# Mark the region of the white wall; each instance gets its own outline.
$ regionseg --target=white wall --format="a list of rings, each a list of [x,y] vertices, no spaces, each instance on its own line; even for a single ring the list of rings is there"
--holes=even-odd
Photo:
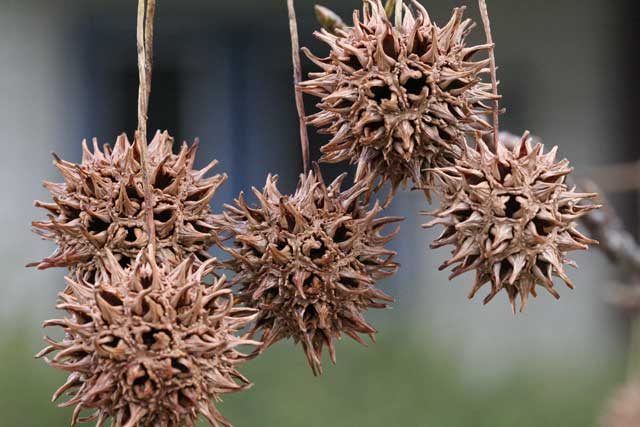
[[[36,197],[47,201],[48,195],[41,185],[43,179],[59,180],[51,163],[51,152],[62,148],[66,139],[74,136],[71,130],[75,129],[74,102],[77,97],[77,65],[74,59],[66,54],[63,35],[66,22],[62,11],[52,6],[40,5],[37,10],[24,3],[12,2],[3,5],[0,18],[0,144],[2,163],[0,178],[2,185],[2,198],[0,202],[0,253],[3,276],[3,296],[0,300],[0,319],[23,318],[39,323],[45,310],[52,311],[50,307],[56,293],[63,287],[62,272],[56,271],[41,273],[23,268],[26,263],[48,255],[52,249],[50,245],[43,243],[29,231],[31,219],[41,218],[42,213],[33,207],[33,201]]]

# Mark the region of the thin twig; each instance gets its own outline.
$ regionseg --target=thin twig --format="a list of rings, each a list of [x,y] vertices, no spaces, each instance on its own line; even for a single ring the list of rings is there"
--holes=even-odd
[[[140,138],[146,145],[147,117],[147,96],[148,90],[146,68],[147,63],[146,56],[146,46],[144,33],[145,31],[145,0],[138,0],[137,23],[137,48],[138,64],[139,82],[138,105],[138,130]],[[147,149],[141,149],[143,152]]]
[[[147,105],[147,109],[151,89],[153,61],[153,47],[154,27],[154,23],[156,0],[148,0],[147,7],[145,27],[145,56],[146,60],[145,67],[147,91],[146,95]]]
[[[495,46],[492,38],[491,27],[486,0],[479,0],[479,6],[486,35],[487,43],[492,46],[489,51],[490,67],[490,71],[493,94],[495,97],[493,104],[494,104],[493,113],[493,143],[495,149],[498,146],[499,142],[499,116],[500,110],[496,67],[495,54]]]
[[[155,0],[138,0],[137,29],[137,44],[139,77],[138,112],[138,129],[136,133],[137,145],[140,152],[140,161],[143,178],[144,204],[145,221],[149,247],[152,253],[152,259],[155,255],[155,229],[153,209],[153,193],[149,177],[149,167],[147,159],[147,127],[148,105],[151,86],[153,45],[153,21],[155,13]],[[145,12],[145,2],[146,4],[146,15]]]
[[[640,161],[632,161],[592,167],[586,169],[584,175],[589,177],[589,179],[595,182],[602,191],[609,193],[615,193],[640,190]]]
[[[297,23],[293,0],[287,0],[291,39],[292,50],[293,72],[295,95],[296,105],[299,119],[300,134],[302,153],[304,173],[307,174],[309,167],[309,142],[306,123],[303,96],[300,84],[302,77]]]
[[[630,283],[632,284],[617,282],[611,282],[606,290],[605,297],[606,302],[611,304],[622,310],[634,313],[640,311],[640,286],[635,282]]]

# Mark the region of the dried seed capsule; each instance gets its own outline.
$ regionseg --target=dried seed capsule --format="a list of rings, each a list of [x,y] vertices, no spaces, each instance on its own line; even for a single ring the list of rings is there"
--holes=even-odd
[[[102,151],[94,139],[92,153],[83,142],[83,159],[79,165],[55,158],[55,164],[63,176],[64,183],[43,183],[52,195],[53,203],[36,202],[36,205],[49,211],[49,220],[33,222],[34,231],[46,239],[56,242],[58,248],[50,257],[31,265],[43,269],[51,267],[79,267],[86,271],[95,270],[95,258],[109,249],[123,266],[127,266],[148,243],[144,225],[142,174],[138,143],[130,144],[125,135],[121,135],[112,149],[107,144]],[[216,190],[227,179],[225,174],[205,178],[205,174],[216,165],[215,160],[202,170],[193,170],[197,143],[189,147],[184,143],[178,155],[172,153],[173,139],[166,133],[158,132],[148,147],[148,159],[151,183],[153,187],[153,202],[158,258],[175,265],[190,254],[195,253],[205,258],[204,252],[213,244],[214,237],[205,219],[211,214],[209,204]]]
[[[428,192],[432,179],[429,169],[435,166],[447,164],[458,155],[464,143],[464,135],[471,131],[490,131],[491,127],[484,118],[491,111],[483,102],[496,98],[491,93],[491,84],[482,82],[481,77],[488,71],[489,59],[475,60],[475,55],[492,48],[488,45],[468,47],[466,39],[474,25],[470,19],[463,19],[464,8],[455,9],[449,24],[441,28],[431,21],[425,9],[414,0],[415,13],[405,6],[399,25],[395,26],[389,21],[380,0],[365,0],[362,18],[356,10],[353,26],[337,28],[334,35],[324,29],[314,34],[330,47],[330,54],[322,59],[305,50],[306,54],[322,71],[310,74],[310,80],[301,84],[303,91],[321,99],[318,105],[320,112],[309,117],[307,121],[333,137],[322,149],[322,161],[331,162],[348,161],[358,166],[356,180],[366,179],[372,173],[393,184],[393,190],[411,178],[416,186]]]
[[[574,287],[564,270],[564,264],[576,265],[567,259],[567,252],[587,249],[589,244],[597,243],[582,235],[576,228],[576,220],[598,206],[579,204],[583,200],[595,198],[595,194],[578,193],[564,185],[566,177],[572,170],[567,159],[555,163],[556,147],[544,155],[542,143],[531,147],[529,134],[525,133],[520,142],[511,149],[498,145],[496,155],[478,138],[476,148],[469,147],[454,166],[435,169],[435,173],[441,181],[441,207],[436,212],[428,214],[437,218],[424,225],[428,228],[439,225],[445,226],[444,232],[431,246],[437,248],[448,245],[455,246],[452,257],[442,265],[441,269],[453,266],[452,278],[469,271],[476,270],[475,284],[468,298],[472,298],[483,285],[490,282],[491,290],[483,302],[488,303],[502,290],[506,291],[514,311],[517,295],[521,300],[521,311],[525,308],[529,295],[536,296],[536,286],[542,286],[556,298],[560,298],[552,283],[554,276],[562,279],[570,288]]]
[[[256,317],[253,310],[237,307],[224,278],[215,275],[215,259],[210,259],[195,268],[193,255],[174,268],[158,264],[149,257],[149,250],[143,250],[129,268],[123,269],[109,250],[101,260],[95,285],[81,279],[67,278],[67,290],[59,295],[58,309],[67,311],[66,319],[45,321],[45,326],[61,326],[66,334],[60,342],[47,337],[49,344],[40,354],[53,367],[69,372],[68,381],[54,393],[54,400],[68,394],[69,399],[60,406],[75,406],[72,423],[95,421],[100,427],[110,419],[113,427],[156,426],[170,427],[193,426],[201,414],[214,426],[229,425],[212,403],[223,394],[247,389],[251,384],[235,368],[247,357],[236,349],[239,345],[258,344],[233,335]],[[205,284],[204,279],[213,275],[213,283]]]
[[[292,196],[283,196],[276,187],[277,177],[268,176],[264,191],[252,190],[260,204],[248,207],[241,193],[234,206],[226,206],[226,212],[215,220],[222,236],[234,239],[234,248],[226,248],[233,257],[228,266],[237,273],[233,282],[239,285],[239,298],[245,305],[258,309],[258,317],[252,332],[261,335],[264,350],[277,341],[289,338],[301,343],[314,373],[322,374],[321,359],[323,347],[328,347],[331,358],[335,363],[334,339],[346,334],[364,344],[359,334],[372,335],[377,331],[363,319],[363,312],[370,308],[384,308],[392,299],[374,286],[376,281],[394,274],[399,266],[393,261],[396,253],[384,247],[396,235],[398,228],[386,235],[382,233],[386,225],[398,222],[401,218],[377,217],[381,210],[377,203],[371,210],[361,204],[358,198],[367,190],[364,182],[342,192],[340,188],[344,175],[327,187],[317,169],[306,176],[302,176],[296,191]]]

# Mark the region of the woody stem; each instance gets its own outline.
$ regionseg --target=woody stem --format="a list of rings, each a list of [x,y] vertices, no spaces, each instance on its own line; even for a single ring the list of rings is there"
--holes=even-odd
[[[309,167],[309,142],[306,123],[303,96],[300,84],[302,77],[297,23],[293,0],[287,0],[291,39],[293,70],[294,85],[296,105],[299,118],[300,136],[304,173],[307,174]]]
[[[140,153],[140,166],[142,171],[143,181],[145,221],[149,247],[154,255],[155,251],[155,228],[153,210],[153,193],[149,177],[150,176],[147,155],[147,123],[148,105],[151,86],[153,51],[153,24],[156,0],[139,0],[137,15],[137,45],[139,80],[138,107],[138,128],[136,134],[137,147]]]
[[[494,98],[493,103],[493,149],[495,150],[499,143],[499,98],[497,77],[495,55],[495,48],[492,37],[491,27],[486,0],[479,0],[479,7],[486,35],[487,44],[491,46],[489,50],[490,68],[490,73]]]

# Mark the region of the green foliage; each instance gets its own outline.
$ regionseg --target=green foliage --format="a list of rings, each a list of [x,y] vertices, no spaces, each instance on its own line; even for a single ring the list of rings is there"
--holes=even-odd
[[[41,361],[33,358],[41,342],[36,334],[23,331],[9,329],[10,325],[4,325],[0,333],[0,396],[0,412],[2,416],[0,424],[4,426],[39,427],[56,427],[69,425],[71,410],[58,410],[55,405],[51,403],[51,395],[64,381],[64,373],[54,371]]]
[[[532,366],[518,373],[492,380],[490,386],[465,381],[462,373],[446,354],[436,354],[407,343],[400,333],[395,338],[381,341],[368,350],[345,340],[338,345],[338,366],[325,365],[325,376],[318,378],[313,377],[300,348],[293,349],[290,342],[280,343],[262,357],[246,365],[243,371],[256,385],[248,392],[227,396],[219,409],[238,427],[269,426],[290,427],[352,427],[357,426],[378,427],[538,427],[543,426],[584,427],[595,426],[603,403],[615,384],[622,381],[621,367],[600,366],[600,370],[579,372],[569,364],[541,367]],[[69,426],[70,410],[56,408],[50,401],[51,393],[64,381],[64,374],[49,368],[42,362],[33,359],[38,340],[34,333],[0,333],[0,408],[3,426],[40,427]],[[392,337],[391,331],[386,331],[383,336]]]
[[[399,334],[394,341],[381,341],[368,350],[345,340],[338,348],[338,366],[325,366],[325,377],[313,378],[300,349],[292,353],[290,343],[282,343],[243,370],[257,385],[245,394],[227,397],[222,407],[223,413],[236,423],[236,427],[263,426],[347,427],[358,426],[377,427],[536,427],[545,426],[582,427],[595,426],[604,401],[621,374],[613,371],[563,373],[563,366],[533,368],[520,374],[509,375],[495,381],[489,386],[465,382],[458,368],[442,354],[433,354],[407,345]]]

